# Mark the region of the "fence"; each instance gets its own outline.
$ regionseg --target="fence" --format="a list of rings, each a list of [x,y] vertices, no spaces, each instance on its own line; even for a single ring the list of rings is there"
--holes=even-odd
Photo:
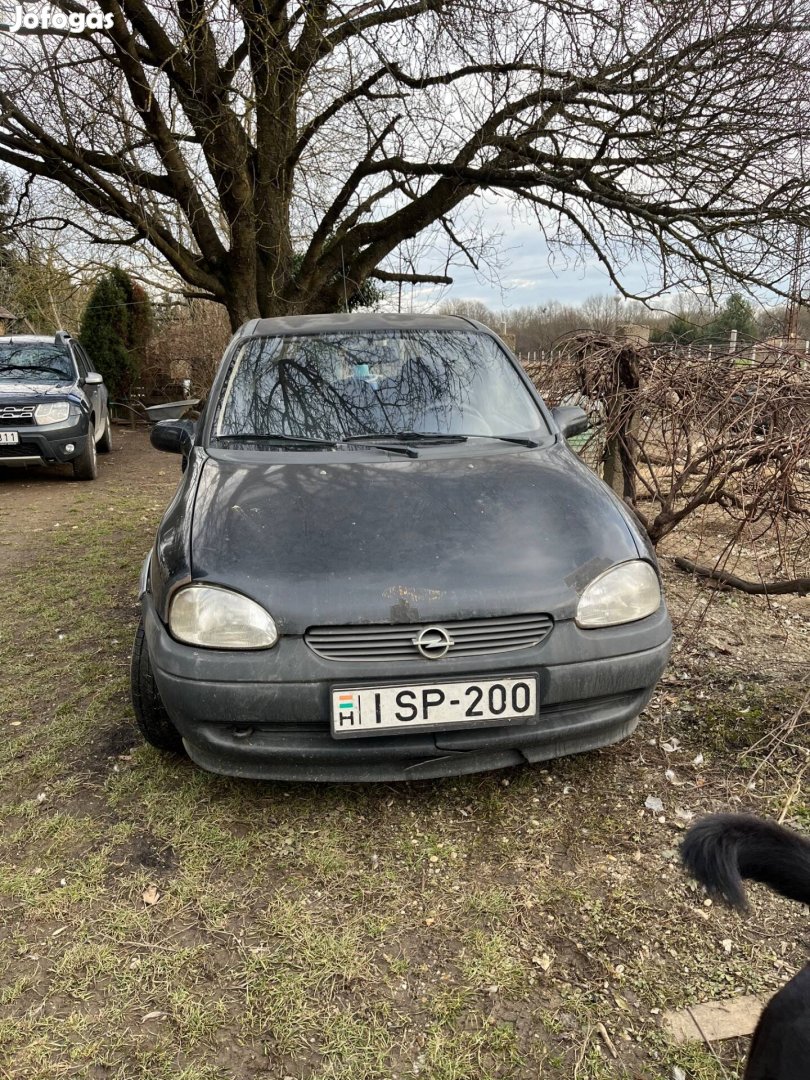
[[[675,342],[652,342],[647,346],[656,356],[676,355],[710,360],[731,355],[742,361],[749,360],[755,363],[764,357],[784,356],[799,358],[802,367],[810,367],[810,339],[788,339],[778,338],[761,340],[749,339],[739,339],[737,331],[732,330],[727,337],[697,344],[682,344]],[[517,353],[519,361],[525,366],[550,363],[564,355],[567,349],[566,343],[576,337],[590,334],[600,336],[591,331],[583,330],[565,336],[549,350],[543,349]]]

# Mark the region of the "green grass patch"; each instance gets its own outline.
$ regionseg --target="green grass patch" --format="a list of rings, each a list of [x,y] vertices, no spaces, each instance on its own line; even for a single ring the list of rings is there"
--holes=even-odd
[[[752,926],[704,904],[677,869],[678,806],[698,812],[746,795],[752,764],[743,753],[797,703],[789,689],[709,678],[699,691],[678,691],[665,728],[680,736],[684,750],[666,756],[649,721],[631,741],[603,752],[504,773],[409,785],[309,786],[251,783],[207,775],[181,759],[159,754],[136,739],[128,699],[128,661],[137,615],[134,603],[138,570],[176,476],[163,462],[125,451],[140,480],[122,468],[117,488],[75,488],[75,504],[33,542],[20,538],[19,557],[4,578],[7,614],[0,631],[0,921],[0,1058],[9,1077],[48,1080],[57,1077],[169,1080],[418,1080],[662,1078],[677,1064],[694,1080],[736,1076],[743,1048],[727,1048],[722,1067],[700,1047],[672,1048],[661,1033],[660,1010],[713,997],[774,992],[786,972],[801,963],[798,912],[759,891]],[[790,809],[796,820],[810,821],[806,798],[799,792]],[[662,816],[644,810],[649,793],[663,798]],[[602,1023],[620,1055],[612,1059],[599,1033]],[[664,776],[671,765],[682,785],[676,788]],[[700,769],[691,762],[699,749],[708,760]]]

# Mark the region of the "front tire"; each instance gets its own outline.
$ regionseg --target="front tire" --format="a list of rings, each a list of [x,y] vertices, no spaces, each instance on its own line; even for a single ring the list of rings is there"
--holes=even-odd
[[[111,421],[108,413],[106,417],[104,430],[97,444],[97,449],[99,453],[106,454],[112,452],[112,444]]]
[[[142,735],[147,742],[158,749],[180,754],[184,753],[182,738],[169,717],[159,695],[152,671],[146,643],[143,619],[141,619],[136,633],[131,660],[131,699],[137,725]]]
[[[97,463],[94,425],[89,423],[85,446],[80,455],[73,462],[74,479],[85,481],[94,480],[97,476]]]

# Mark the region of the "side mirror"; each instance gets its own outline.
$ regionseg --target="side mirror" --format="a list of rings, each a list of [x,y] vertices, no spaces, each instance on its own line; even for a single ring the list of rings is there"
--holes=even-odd
[[[192,448],[195,430],[195,424],[188,420],[164,420],[155,424],[150,433],[150,441],[155,448],[161,451],[180,454],[188,454]]]
[[[101,385],[103,382],[103,376],[97,372],[91,371],[85,376],[84,381],[85,385]]]
[[[560,406],[552,409],[552,415],[563,437],[567,439],[585,433],[589,427],[589,423],[587,415],[583,409],[577,406]]]

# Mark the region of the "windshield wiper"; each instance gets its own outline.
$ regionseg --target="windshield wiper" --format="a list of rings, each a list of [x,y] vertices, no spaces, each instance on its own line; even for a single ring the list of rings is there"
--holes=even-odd
[[[463,442],[467,441],[468,436],[464,435],[434,432],[402,431],[398,432],[370,432],[347,436],[344,441],[381,440],[392,440],[406,442],[410,441],[417,442]]]
[[[465,438],[492,439],[524,446],[532,448],[536,448],[540,445],[537,441],[527,437],[515,436],[505,436],[476,434],[472,434],[464,437]]]
[[[284,434],[261,434],[245,432],[216,435],[217,440],[227,440],[266,443],[293,446],[310,446],[320,448],[336,449],[338,445],[336,441],[320,438],[288,435]]]
[[[344,443],[367,443],[375,449],[379,449],[389,453],[397,453],[412,458],[419,458],[417,451],[407,446],[389,445],[390,440],[399,438],[395,433],[388,432],[382,433],[367,432],[346,436],[340,441]],[[385,445],[380,445],[381,441]]]
[[[246,432],[214,436],[219,442],[228,440],[250,442],[259,442],[267,444],[294,447],[306,447],[328,449],[339,449],[342,444],[349,441],[352,437],[338,441],[302,436],[295,436],[280,434],[254,434]],[[400,453],[410,457],[418,457],[417,452],[407,447],[386,446],[374,447],[393,453]],[[369,439],[374,440],[379,437],[371,435]]]
[[[413,431],[364,433],[347,437],[344,441],[381,440],[393,440],[406,442],[435,443],[456,443],[465,442],[470,439],[490,439],[507,442],[532,448],[536,448],[540,445],[537,441],[527,437],[480,434],[446,433]]]

